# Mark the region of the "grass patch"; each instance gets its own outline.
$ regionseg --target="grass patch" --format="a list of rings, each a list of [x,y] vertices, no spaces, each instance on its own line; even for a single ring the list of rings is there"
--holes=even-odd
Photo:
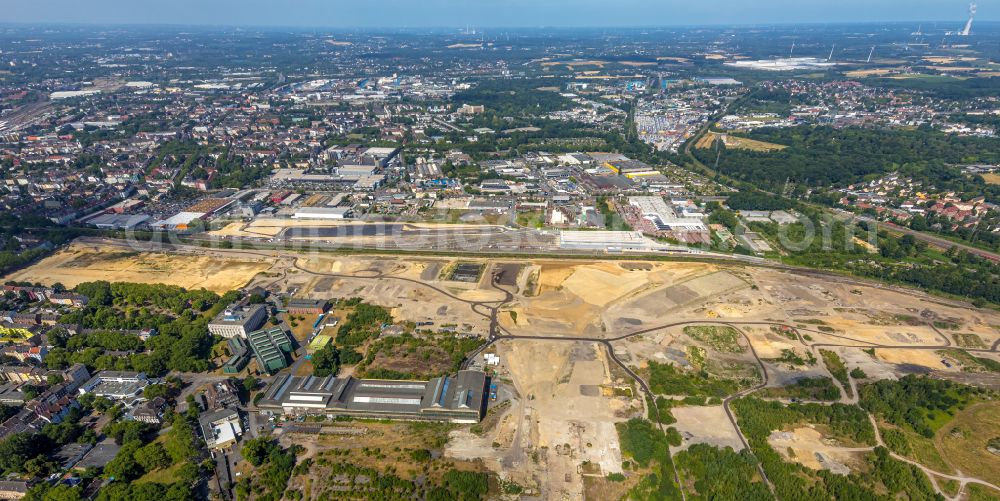
[[[843,361],[838,354],[832,351],[820,349],[820,353],[825,365],[837,381],[841,383],[845,391],[849,397],[853,397],[853,392],[850,385],[847,368]]]
[[[957,495],[959,490],[960,485],[958,481],[949,479],[938,479],[938,484],[941,489],[943,493],[950,497],[953,497]]]
[[[799,355],[795,349],[782,349],[782,353],[781,357],[774,359],[770,359],[775,362],[790,364],[790,366],[808,366],[815,365],[816,360],[812,352],[806,351],[805,357]]]
[[[519,212],[516,218],[516,222],[519,226],[539,229],[543,227],[545,223],[544,215],[544,211],[527,211],[523,212]]]
[[[963,371],[968,372],[978,372],[976,373],[989,372],[996,373],[1000,372],[1000,362],[984,357],[977,357],[964,350],[956,349],[947,349],[939,352],[944,357],[961,366]]]
[[[954,471],[943,458],[935,446],[933,441],[909,430],[903,429],[897,429],[905,439],[909,454],[901,454],[914,460],[921,464],[938,471],[945,473],[953,473]]]
[[[660,364],[650,360],[648,368],[648,381],[651,389],[655,394],[670,395],[717,397],[722,398],[739,390],[741,386],[734,381],[714,378],[704,371],[692,372],[685,372],[669,364]]]
[[[790,385],[777,388],[768,388],[761,390],[758,394],[762,397],[781,398],[805,400],[835,401],[840,399],[841,393],[831,378],[825,377],[816,377],[814,378],[800,378]]]
[[[1000,402],[992,401],[973,405],[958,414],[947,424],[938,431],[934,441],[944,459],[957,470],[995,484],[1000,483],[1000,456],[989,451],[990,442],[994,441],[993,445],[997,447],[997,437],[1000,437]]]
[[[698,341],[708,345],[713,349],[719,352],[732,353],[741,353],[745,352],[745,348],[739,343],[740,333],[733,328],[726,326],[688,326],[682,331],[687,335]]]
[[[952,336],[955,342],[959,347],[966,348],[985,348],[986,345],[982,338],[975,334],[969,333],[954,333]]]
[[[144,483],[173,484],[179,480],[178,473],[180,469],[185,463],[183,462],[179,462],[168,467],[154,470],[147,473],[133,482],[138,483]]]

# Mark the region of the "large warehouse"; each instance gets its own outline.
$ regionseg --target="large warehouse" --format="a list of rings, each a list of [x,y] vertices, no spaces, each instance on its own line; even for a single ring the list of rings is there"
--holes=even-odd
[[[351,218],[353,214],[353,210],[348,207],[303,207],[295,211],[292,217],[294,219],[346,219]]]
[[[642,214],[644,218],[652,222],[658,230],[665,231],[673,230],[688,231],[707,231],[707,228],[699,217],[685,217],[678,215],[676,211],[667,204],[661,196],[634,196],[629,198],[630,205],[635,206]]]
[[[453,376],[445,376],[426,381],[368,380],[349,377],[280,376],[270,385],[257,405],[260,409],[277,410],[287,415],[324,414],[331,416],[355,416],[364,418],[443,421],[458,423],[477,423],[482,417],[486,402],[486,373],[479,371],[464,370]]]
[[[560,247],[567,249],[592,250],[646,250],[650,249],[650,243],[640,232],[628,231],[560,231]]]

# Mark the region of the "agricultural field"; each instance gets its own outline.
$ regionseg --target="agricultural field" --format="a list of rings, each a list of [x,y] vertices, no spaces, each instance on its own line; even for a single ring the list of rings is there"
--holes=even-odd
[[[715,146],[716,141],[721,140],[727,148],[748,150],[758,152],[763,152],[778,151],[787,148],[787,146],[727,134],[723,134],[712,132],[707,132],[695,145],[696,148],[705,149],[709,149]]]

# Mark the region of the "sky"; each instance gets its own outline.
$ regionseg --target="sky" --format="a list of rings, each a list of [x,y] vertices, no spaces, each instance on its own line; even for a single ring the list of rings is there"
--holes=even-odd
[[[912,21],[916,22],[939,21],[953,24],[967,19],[968,3],[964,0],[78,0],[77,0],[0,0],[0,22],[37,23],[139,24],[186,24],[240,26],[303,26],[340,28],[363,27],[452,27],[470,25],[478,28],[563,26],[596,27],[750,24]],[[1000,0],[979,0],[978,21],[1000,21]]]

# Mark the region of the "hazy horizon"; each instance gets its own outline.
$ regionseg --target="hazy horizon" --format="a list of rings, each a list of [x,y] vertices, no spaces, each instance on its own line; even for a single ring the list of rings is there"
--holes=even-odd
[[[448,28],[468,25],[477,28],[602,28],[792,24],[826,24],[880,22],[911,22],[940,23],[940,28],[954,29],[968,18],[968,3],[962,0],[883,0],[874,2],[861,0],[818,1],[766,0],[751,2],[731,0],[705,0],[696,3],[673,0],[619,0],[616,4],[595,0],[510,0],[501,4],[487,4],[481,1],[429,0],[418,3],[395,0],[372,0],[363,4],[320,0],[295,0],[278,3],[262,0],[181,0],[151,3],[128,0],[96,0],[89,2],[70,0],[8,0],[3,23],[117,25],[179,25],[338,28]],[[979,1],[977,22],[1000,22],[1000,0]]]

